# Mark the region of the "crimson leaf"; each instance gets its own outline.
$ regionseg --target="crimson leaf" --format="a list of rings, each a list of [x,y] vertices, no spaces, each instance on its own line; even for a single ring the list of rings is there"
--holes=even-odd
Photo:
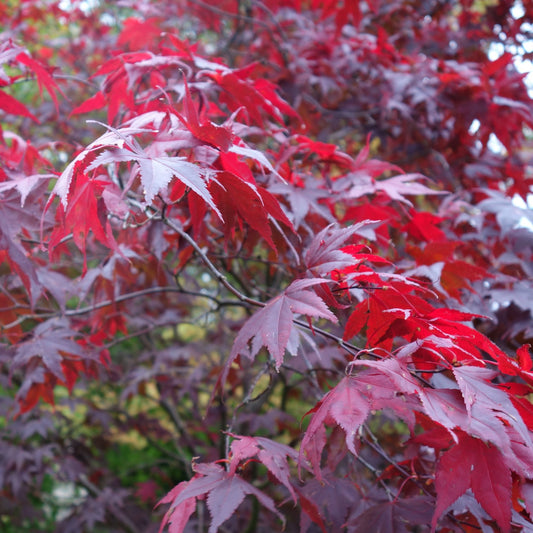
[[[256,312],[242,327],[235,341],[227,363],[223,381],[232,362],[241,354],[253,359],[262,347],[266,347],[274,359],[277,370],[282,365],[285,350],[289,351],[292,355],[296,355],[298,343],[293,321],[296,315],[302,314],[311,317],[318,317],[325,318],[333,322],[337,321],[336,317],[329,310],[321,298],[307,288],[324,282],[324,279],[316,278],[295,281],[279,295],[268,302],[263,309]],[[251,348],[247,347],[251,341]]]
[[[236,440],[232,441],[231,450],[230,473],[234,473],[241,461],[255,457],[263,464],[267,467],[271,474],[287,488],[291,494],[296,504],[296,494],[292,485],[289,480],[289,468],[287,462],[287,457],[297,460],[297,452],[292,448],[263,437],[251,437],[232,435]]]
[[[358,429],[365,421],[370,411],[370,406],[368,402],[359,391],[357,382],[354,378],[346,377],[339,382],[333,389],[329,391],[319,403],[306,414],[313,413],[313,416],[302,441],[300,452],[300,464],[302,464],[303,456],[306,452],[311,462],[316,476],[321,480],[320,463],[320,454],[325,443],[321,437],[324,425],[338,424],[346,434],[346,444],[349,450],[356,456],[356,451],[354,442]]]
[[[502,454],[496,447],[489,445],[478,439],[462,434],[458,444],[454,446],[440,457],[437,468],[435,483],[437,494],[437,503],[432,521],[432,530],[435,531],[437,521],[444,511],[470,488],[483,508],[496,520],[503,533],[510,532],[511,508],[511,473],[503,458]]]
[[[161,527],[160,532],[166,523],[175,524],[171,533],[181,533],[186,523],[181,514],[190,516],[192,506],[196,498],[207,495],[207,505],[212,519],[209,529],[209,533],[216,533],[220,525],[224,523],[234,512],[248,494],[256,497],[262,505],[278,516],[285,523],[284,517],[277,510],[272,499],[234,473],[227,472],[223,467],[214,463],[194,464],[196,475],[189,481],[181,483],[159,503],[165,503],[172,501],[171,507],[167,513]]]

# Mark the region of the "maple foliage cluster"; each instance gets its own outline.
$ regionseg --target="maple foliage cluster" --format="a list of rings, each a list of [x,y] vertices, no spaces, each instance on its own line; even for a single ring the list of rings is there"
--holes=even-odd
[[[67,2],[24,0],[0,4],[0,458],[0,530],[5,531],[170,531],[422,532],[529,531],[533,528],[533,250],[532,213],[517,202],[526,201],[533,183],[533,104],[516,61],[527,60],[533,12],[530,2],[409,0],[339,2],[331,0]]]

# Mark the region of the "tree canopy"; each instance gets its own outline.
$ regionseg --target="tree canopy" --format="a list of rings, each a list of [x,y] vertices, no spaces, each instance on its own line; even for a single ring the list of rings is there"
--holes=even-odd
[[[533,192],[533,103],[522,67],[533,59],[533,3],[507,0],[253,0],[101,1],[9,0],[0,4],[0,530],[7,532],[331,532],[527,532],[533,527],[533,214],[527,203]]]

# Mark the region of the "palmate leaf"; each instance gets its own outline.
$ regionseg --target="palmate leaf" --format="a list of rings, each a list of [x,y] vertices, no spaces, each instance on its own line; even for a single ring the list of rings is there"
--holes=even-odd
[[[65,319],[60,319],[52,318],[40,324],[34,329],[30,338],[18,344],[15,356],[13,360],[13,368],[19,368],[28,364],[32,358],[36,358],[41,360],[44,367],[60,380],[64,380],[65,376],[61,364],[65,356],[83,357],[84,353],[82,348],[74,339],[75,333],[69,328],[68,323]]]
[[[497,373],[489,369],[474,367],[462,366],[453,369],[454,374],[464,399],[468,414],[471,415],[471,411],[474,405],[489,416],[497,415],[498,418],[506,421],[506,426],[512,426],[520,437],[521,443],[532,451],[533,445],[530,432],[512,402],[508,394],[491,383],[490,380],[496,377]],[[533,475],[533,465],[530,470],[530,474]]]
[[[253,229],[275,250],[276,246],[272,238],[271,219],[277,220],[292,228],[291,224],[283,212],[276,199],[269,191],[258,185],[246,181],[229,172],[219,172],[216,179],[210,183],[210,191],[224,221],[225,232],[229,240],[234,227],[245,222]]]
[[[12,187],[12,180],[2,183],[5,187],[0,193],[0,255],[4,254],[12,269],[18,274],[30,296],[33,303],[39,295],[42,288],[36,273],[36,265],[29,257],[21,242],[20,237],[24,230],[36,230],[39,226],[39,216],[37,210],[30,209],[22,206],[19,192]],[[31,201],[35,201],[35,205],[38,205],[38,195],[42,193],[42,189],[36,188],[36,190],[27,192]]]
[[[182,533],[189,517],[194,510],[195,502],[198,497],[206,497],[208,509],[212,518],[209,529],[209,533],[216,533],[219,527],[230,517],[243,501],[246,495],[254,495],[261,504],[279,517],[284,524],[285,520],[276,508],[273,500],[261,491],[241,478],[238,474],[226,471],[223,467],[215,463],[206,464],[194,464],[193,467],[196,474],[190,481],[183,482],[176,486],[160,503],[171,503],[171,507],[166,514],[161,526],[160,533],[166,524],[170,522],[169,531],[173,533]]]
[[[28,195],[41,183],[41,180],[48,180],[56,176],[52,174],[35,174],[27,176],[20,174],[14,174],[11,180],[0,183],[0,193],[11,189],[15,189],[19,192],[21,208],[23,208]]]
[[[445,510],[470,488],[479,502],[488,514],[495,519],[503,533],[510,532],[511,510],[511,474],[502,454],[496,447],[486,444],[481,440],[462,434],[458,443],[440,457],[437,468],[435,483],[437,494],[437,503],[432,521],[432,528],[434,532],[438,520]]]
[[[66,318],[51,318],[36,326],[29,337],[17,345],[10,369],[11,373],[21,369],[24,371],[24,378],[16,396],[20,409],[20,414],[33,409],[40,397],[49,404],[54,404],[54,386],[61,383],[71,390],[81,370],[85,369],[83,362],[93,358],[90,352],[75,340],[79,334],[71,328]]]
[[[145,20],[141,20],[134,17],[130,17],[124,21],[124,27],[117,40],[117,45],[124,45],[133,50],[145,48],[160,37],[161,33],[161,20],[155,17],[151,17]]]
[[[231,446],[231,455],[229,473],[235,473],[241,462],[249,459],[255,457],[265,466],[274,477],[288,489],[295,503],[297,499],[296,492],[289,479],[290,473],[286,457],[290,457],[295,463],[298,459],[298,453],[291,447],[263,437],[252,437],[235,435],[231,434],[234,439]]]
[[[524,438],[515,427],[515,423],[509,424],[504,421],[513,419],[507,415],[480,402],[473,403],[468,414],[460,391],[452,389],[434,389],[426,388],[420,395],[425,413],[435,422],[448,429],[455,442],[458,442],[459,436],[463,432],[494,446],[503,454],[508,467],[528,477],[533,477],[533,450],[528,443],[530,437]],[[516,421],[520,426],[522,422],[519,417]],[[435,447],[446,447],[446,443]],[[443,444],[447,439],[443,438]]]
[[[9,114],[12,114],[20,116],[24,116],[33,120],[39,124],[39,121],[28,109],[25,105],[10,95],[6,93],[0,89],[0,110],[2,110]]]
[[[30,69],[35,74],[39,86],[39,90],[42,97],[42,91],[43,87],[46,89],[53,101],[57,110],[59,109],[56,91],[63,94],[56,81],[43,65],[38,61],[34,59],[24,52],[22,52],[17,55],[16,60]]]
[[[160,156],[156,157],[137,158],[140,168],[141,179],[144,189],[145,196],[147,203],[151,203],[158,192],[165,188],[174,176],[202,197],[213,209],[220,216],[221,216],[208,191],[206,185],[205,178],[209,175],[208,171],[179,157]]]
[[[345,531],[347,519],[363,504],[363,499],[360,492],[360,487],[347,478],[343,477],[336,477],[329,469],[324,471],[322,481],[315,478],[308,481],[298,491],[302,511],[300,521],[301,531],[309,531],[308,527],[313,521],[325,533],[333,531]],[[317,531],[316,526],[312,531]]]
[[[32,72],[36,77],[41,95],[43,86],[44,86],[54,102],[56,109],[58,109],[58,104],[56,91],[61,92],[61,90],[54,79],[43,64],[28,55],[27,51],[23,48],[7,39],[0,46],[0,67],[4,64],[11,66],[16,63],[22,65],[20,69]],[[23,103],[0,89],[0,108],[7,113],[26,117],[32,119],[37,123],[41,122],[28,109]],[[0,77],[1,85],[10,85],[14,78],[11,78],[0,68]]]
[[[370,175],[365,173],[366,169],[362,168],[356,172],[353,176],[349,176],[345,179],[336,183],[336,188],[341,194],[346,195],[351,198],[358,198],[379,192],[383,192],[387,194],[391,200],[396,200],[412,207],[414,205],[405,197],[420,195],[436,195],[449,194],[444,191],[434,190],[418,182],[427,178],[421,174],[416,173],[402,174],[386,179],[380,180],[376,180]]]
[[[91,143],[74,158],[67,166],[58,179],[52,191],[47,207],[50,205],[55,195],[59,196],[63,205],[66,207],[68,203],[71,182],[73,178],[77,173],[85,171],[85,168],[89,163],[84,164],[85,160],[96,151],[100,149],[114,147],[122,148],[126,143],[130,142],[131,136],[137,133],[146,132],[146,129],[133,128],[129,128],[110,129]]]
[[[303,464],[303,453],[307,454],[317,478],[321,480],[320,461],[321,452],[325,444],[324,433],[324,425],[338,424],[346,434],[346,446],[356,456],[355,439],[358,429],[365,421],[370,411],[370,404],[360,391],[356,380],[350,377],[346,377],[327,393],[321,401],[311,410],[307,414],[314,413],[301,444],[299,464]]]
[[[251,64],[239,70],[222,69],[217,65],[213,71],[205,71],[206,75],[212,78],[224,90],[220,95],[220,101],[225,103],[232,112],[242,108],[255,124],[264,125],[266,121],[264,114],[275,121],[283,123],[283,113],[293,117],[297,116],[292,107],[277,94],[275,85],[267,80],[261,78],[253,80],[251,75],[259,64]]]
[[[71,111],[71,115],[87,113],[103,108],[106,104],[105,98],[102,92],[98,90],[98,92],[78,106]]]
[[[22,247],[13,240],[8,233],[6,233],[0,225],[0,252],[7,252],[7,260],[20,277],[33,302],[41,288],[35,270],[35,266],[26,255]]]
[[[206,119],[201,120],[192,99],[186,79],[184,79],[185,93],[183,100],[184,108],[183,115],[179,115],[182,121],[190,132],[199,140],[224,152],[225,152],[233,145],[232,140],[233,134],[228,128],[217,125]]]
[[[295,356],[298,343],[294,336],[296,332],[293,321],[296,315],[304,315],[311,317],[325,318],[333,322],[337,322],[337,318],[327,307],[323,300],[308,288],[325,282],[321,278],[309,278],[295,281],[279,295],[266,303],[265,307],[258,311],[250,317],[241,329],[235,341],[224,371],[222,382],[224,382],[230,366],[239,355],[245,355],[252,360],[264,345],[275,361],[277,371],[282,366],[284,354],[286,349]]]
[[[89,179],[85,173],[78,173],[74,181],[75,185],[66,209],[61,203],[58,211],[64,215],[64,223],[55,227],[50,237],[49,246],[51,252],[56,247],[66,235],[72,232],[74,242],[83,253],[84,261],[84,273],[86,269],[86,241],[90,231],[103,244],[109,248],[116,250],[117,246],[108,220],[102,216],[104,201],[100,198],[108,182],[97,179]]]
[[[401,357],[402,353],[397,356],[378,360],[355,360],[350,363],[349,367],[363,366],[375,369],[380,373],[388,377],[395,386],[398,391],[407,394],[415,394],[420,392],[422,388],[420,383],[411,374],[407,365],[407,357]]]
[[[334,218],[331,214],[319,201],[329,197],[329,191],[319,188],[318,182],[311,182],[311,178],[307,177],[308,181],[308,186],[304,188],[282,183],[276,183],[269,186],[269,192],[286,198],[290,205],[290,217],[295,228],[299,228],[301,225],[305,226],[304,222],[308,213],[315,213],[329,223],[334,223]]]
[[[229,468],[225,469],[215,463],[193,465],[196,474],[190,481],[180,483],[163,498],[159,503],[171,503],[171,508],[167,511],[160,532],[167,522],[171,533],[181,533],[195,509],[196,499],[206,497],[208,508],[212,518],[209,532],[215,532],[234,512],[249,493],[256,496],[260,503],[275,514],[284,522],[284,518],[276,509],[273,500],[242,479],[237,470],[250,459],[255,458],[266,466],[270,473],[288,489],[296,504],[297,496],[289,478],[288,456],[296,461],[298,453],[290,447],[262,437],[249,437],[230,434],[234,439],[230,449]]]
[[[241,145],[235,144],[232,145],[229,150],[230,152],[255,160],[262,167],[270,171],[273,175],[279,176],[279,175],[265,155],[261,152],[257,150],[248,147],[245,143],[241,141]]]
[[[190,498],[174,507],[172,507],[165,513],[159,529],[159,533],[162,532],[166,525],[168,525],[168,533],[182,533],[190,517],[194,512],[196,508],[196,498]],[[172,503],[186,487],[186,483],[184,481],[172,489],[164,498],[160,500],[158,505],[162,503]]]
[[[182,157],[173,157],[164,155],[152,156],[145,152],[133,139],[128,148],[118,148],[105,152],[99,156],[89,165],[88,170],[94,169],[101,165],[117,163],[117,162],[134,161],[138,163],[140,176],[146,201],[149,205],[158,193],[168,186],[174,176],[200,196],[206,203],[210,205],[220,218],[222,217],[207,188],[207,180],[212,173],[209,169],[203,168],[198,165],[187,161]]]
[[[350,254],[340,249],[355,235],[372,240],[375,236],[371,228],[379,223],[371,220],[365,220],[346,228],[338,228],[333,225],[329,225],[318,233],[313,239],[305,253],[305,263],[308,269],[312,272],[324,275],[336,269],[342,269],[352,265],[358,261]]]
[[[371,531],[377,533],[405,533],[412,531],[412,527],[416,525],[425,525],[430,521],[434,502],[427,496],[416,496],[411,498],[399,499],[397,498],[392,501],[388,501],[374,505],[352,520],[348,524],[350,533],[366,533]]]

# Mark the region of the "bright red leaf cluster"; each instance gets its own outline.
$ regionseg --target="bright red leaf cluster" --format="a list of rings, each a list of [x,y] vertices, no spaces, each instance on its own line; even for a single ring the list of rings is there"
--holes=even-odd
[[[222,2],[129,0],[116,5],[27,1],[0,6],[0,316],[3,334],[0,349],[0,524],[8,531],[263,531],[430,532],[529,531],[533,526],[533,282],[533,214],[522,205],[533,192],[533,101],[516,61],[527,61],[533,16],[529,2],[322,1]],[[54,495],[66,485],[77,495],[73,502],[58,504]]]

